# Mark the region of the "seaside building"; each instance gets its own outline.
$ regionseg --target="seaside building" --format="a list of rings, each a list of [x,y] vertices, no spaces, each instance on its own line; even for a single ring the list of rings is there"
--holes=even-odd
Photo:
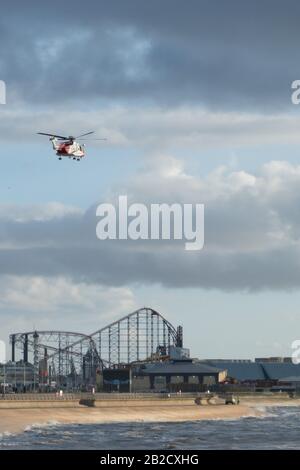
[[[255,362],[251,361],[225,360],[210,360],[206,362],[215,367],[223,367],[227,372],[227,381],[229,382],[256,387],[271,388],[276,386],[283,382],[289,382],[285,378],[293,377],[295,382],[297,382],[297,377],[300,382],[300,364],[293,364],[289,358],[281,358],[283,360],[278,360],[280,358],[275,358],[276,360],[272,361],[273,358],[261,358],[260,360],[256,359]]]
[[[34,389],[33,388],[34,380],[34,369],[32,364],[21,361],[15,362],[10,361],[5,364],[0,364],[0,386],[5,383],[8,391],[22,392]]]
[[[137,368],[133,372],[134,376],[133,383],[133,391],[149,391],[184,392],[202,391],[209,389],[209,387],[214,386],[226,379],[226,371],[222,368],[213,367],[192,359],[186,359],[184,360],[173,360],[166,362],[151,363],[145,364]]]
[[[103,390],[107,392],[109,391],[136,392],[188,392],[203,391],[215,386],[224,381],[227,374],[223,367],[218,368],[201,362],[196,359],[191,359],[189,349],[180,347],[170,347],[169,355],[153,362],[134,363],[127,367],[103,370]]]
[[[191,392],[207,390],[210,387],[215,386],[226,379],[226,371],[191,359],[177,360],[138,364],[118,369],[107,369],[103,371],[103,391],[108,392],[116,391],[122,392]]]

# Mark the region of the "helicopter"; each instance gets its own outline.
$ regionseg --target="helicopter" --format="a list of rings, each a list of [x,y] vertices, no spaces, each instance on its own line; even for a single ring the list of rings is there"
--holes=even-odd
[[[94,131],[92,131],[82,134],[76,137],[74,136],[63,136],[59,135],[40,132],[36,133],[39,135],[48,136],[51,138],[49,140],[52,142],[53,150],[55,150],[59,160],[62,160],[62,157],[67,157],[74,160],[80,161],[85,155],[85,144],[78,143],[77,140],[85,140],[84,137],[90,135],[94,133]],[[99,139],[92,139],[95,140],[107,140],[104,138]]]

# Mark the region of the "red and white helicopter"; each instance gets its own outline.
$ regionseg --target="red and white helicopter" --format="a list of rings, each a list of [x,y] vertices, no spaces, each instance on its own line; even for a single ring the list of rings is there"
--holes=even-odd
[[[85,155],[85,144],[78,143],[77,140],[88,140],[83,138],[95,132],[93,131],[80,135],[76,137],[72,136],[67,136],[69,137],[64,136],[46,133],[38,132],[39,135],[50,136],[50,140],[55,151],[60,161],[64,157],[73,158],[73,160],[80,161]],[[107,140],[104,138],[100,139],[92,139],[95,140]]]

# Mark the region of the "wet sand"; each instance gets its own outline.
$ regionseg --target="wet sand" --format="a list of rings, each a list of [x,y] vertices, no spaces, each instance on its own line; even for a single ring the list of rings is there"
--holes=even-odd
[[[78,406],[73,408],[54,408],[45,403],[44,407],[35,408],[13,409],[0,409],[0,433],[10,432],[11,433],[18,433],[33,425],[45,425],[53,423],[66,424],[76,424],[124,422],[174,422],[198,420],[225,419],[236,419],[249,416],[263,416],[263,411],[257,407],[257,403],[245,403],[236,406],[220,404],[203,406],[198,406],[194,404],[190,404],[182,406],[177,404],[165,406],[158,406],[154,404],[146,407],[140,406],[109,406],[97,408],[90,408],[82,406]],[[265,403],[260,403],[261,407]]]
[[[43,426],[49,424],[96,424],[118,422],[178,422],[183,421],[237,419],[244,417],[253,417],[264,416],[267,406],[300,406],[300,399],[253,397],[244,397],[238,406],[233,405],[215,404],[200,406],[195,405],[192,400],[184,400],[180,403],[173,401],[154,403],[149,401],[134,403],[123,402],[117,400],[113,403],[101,402],[94,408],[75,404],[71,406],[67,404],[56,407],[47,402],[31,403],[26,405],[22,408],[13,408],[13,403],[7,403],[7,408],[0,408],[0,435],[6,432],[15,433],[21,432],[32,426]]]

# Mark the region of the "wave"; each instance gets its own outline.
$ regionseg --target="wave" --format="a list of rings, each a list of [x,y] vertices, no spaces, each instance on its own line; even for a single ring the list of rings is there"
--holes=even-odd
[[[24,429],[24,432],[29,432],[34,430],[35,431],[39,429],[47,428],[55,426],[58,426],[62,423],[58,423],[60,422],[53,420],[52,420],[45,422],[41,423],[35,422],[37,423],[32,423],[31,425],[27,425]]]
[[[5,431],[2,433],[0,433],[0,439],[1,439],[9,437],[15,436],[15,434],[11,432]]]

